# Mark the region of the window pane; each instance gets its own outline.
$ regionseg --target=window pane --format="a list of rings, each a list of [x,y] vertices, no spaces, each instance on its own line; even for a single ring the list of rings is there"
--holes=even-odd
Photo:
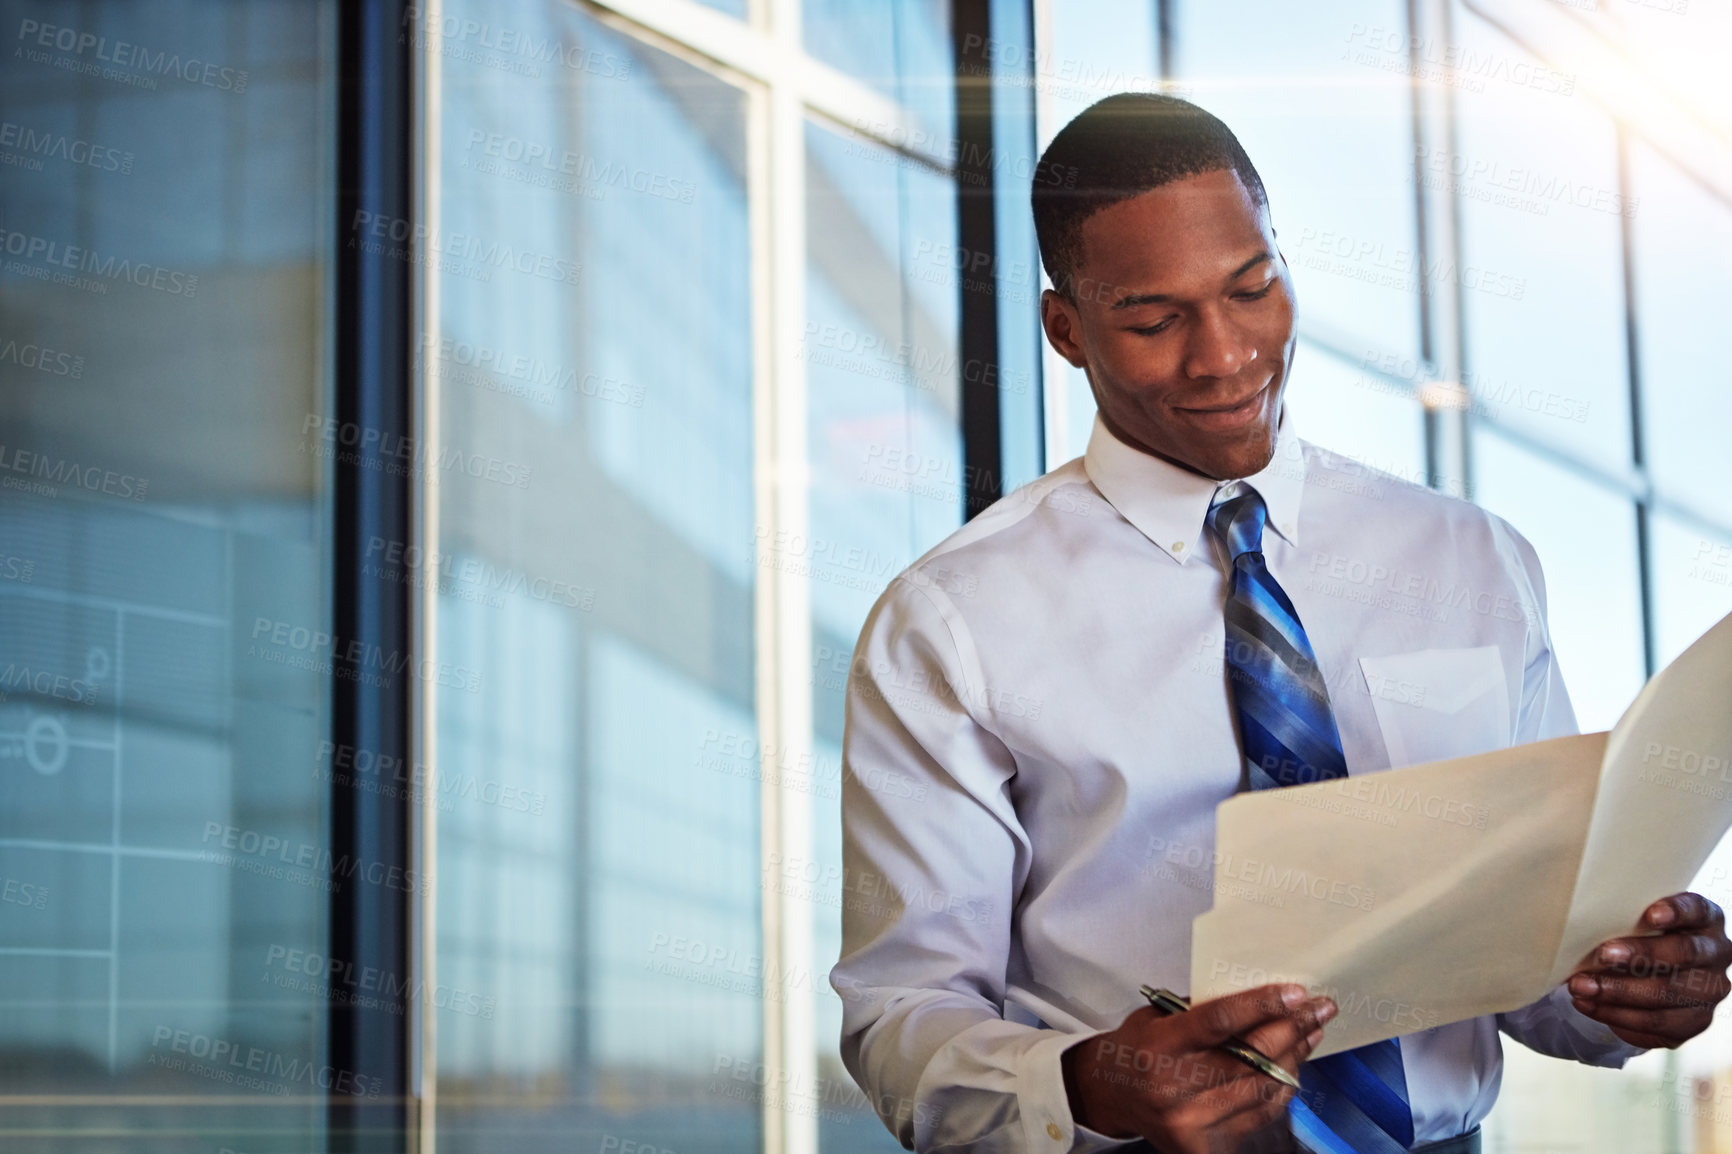
[[[1046,106],[1041,113],[1047,139],[1041,140],[1042,148],[1061,127],[1088,106],[1119,91],[1151,91],[1160,88],[1158,29],[1156,25],[1156,5],[1142,0],[1094,0],[1086,5],[1056,4],[1050,8],[1050,48],[1044,45],[1023,60],[1034,74],[1035,91]]]
[[[1636,295],[1647,457],[1655,482],[1694,506],[1732,521],[1732,455],[1726,452],[1726,430],[1732,427],[1732,372],[1721,349],[1726,318],[1732,314],[1732,207],[1678,172],[1669,162],[1639,144],[1631,150]]]
[[[761,944],[754,662],[751,254],[745,193],[745,102],[741,92],[661,52],[618,36],[562,1],[521,0],[509,17],[525,34],[580,46],[586,66],[526,73],[447,58],[443,117],[441,330],[422,353],[440,371],[443,447],[502,466],[441,477],[438,579],[441,660],[477,673],[476,683],[439,693],[438,981],[479,1000],[451,999],[438,1018],[439,1144],[442,1152],[598,1149],[611,1137],[673,1150],[754,1151],[760,1146],[758,1086],[713,1075],[762,1062],[762,1003],[756,989]],[[495,5],[459,3],[457,17],[501,20]]]
[[[813,875],[826,880],[813,892],[815,1024],[820,1088],[809,1106],[819,1119],[821,1149],[827,1154],[899,1149],[842,1066],[838,1051],[842,1006],[825,977],[840,953],[842,899],[839,790],[843,702],[851,652],[869,610],[890,579],[961,523],[964,471],[959,431],[958,298],[954,267],[942,255],[956,251],[956,202],[953,182],[815,126],[808,129],[808,278],[806,348],[811,469],[809,558],[787,557],[811,577],[815,777],[810,790],[790,791],[783,803],[814,806]]]
[[[1456,23],[1460,66],[1454,71],[1459,151],[1427,156],[1427,177],[1456,191],[1461,211],[1462,262],[1442,283],[1461,292],[1469,344],[1467,384],[1480,412],[1617,468],[1630,457],[1620,217],[1615,145],[1611,120],[1574,87],[1575,79],[1532,60],[1521,48],[1458,5]]]
[[[1732,534],[1713,531],[1660,512],[1650,516],[1650,579],[1654,598],[1655,658],[1662,668],[1732,609]]]
[[[1303,342],[1299,346],[1291,373],[1287,402],[1299,434],[1307,440],[1419,485],[1426,482],[1423,411],[1407,387]],[[1365,359],[1372,364],[1378,363],[1373,353]]]
[[[325,454],[327,262],[332,51],[320,32],[326,6],[207,3],[8,7],[14,47],[0,64],[6,163],[0,167],[0,477],[0,979],[8,1144],[69,1151],[252,1148],[260,1131],[287,1148],[323,1149],[325,989],[332,983],[326,921],[330,883],[328,702],[332,656]]]
[[[859,79],[906,109],[930,151],[944,155],[954,137],[953,55],[948,0],[879,0],[870,4],[849,0],[802,0],[802,34],[806,51],[824,64]],[[870,126],[883,133],[888,126]]]
[[[1388,42],[1405,39],[1405,7],[1397,0],[1353,0],[1328,6],[1326,13],[1315,6],[1271,0],[1179,4],[1178,73],[1195,100],[1224,120],[1240,140],[1265,183],[1280,246],[1294,274],[1301,327],[1314,323],[1405,355],[1419,352],[1419,304],[1412,180],[1413,158],[1412,113],[1405,54],[1387,51]]]
[[[1582,732],[1611,729],[1645,680],[1634,511],[1629,501],[1547,461],[1488,430],[1474,437],[1474,499],[1506,520],[1533,545],[1543,569],[1552,639]]]

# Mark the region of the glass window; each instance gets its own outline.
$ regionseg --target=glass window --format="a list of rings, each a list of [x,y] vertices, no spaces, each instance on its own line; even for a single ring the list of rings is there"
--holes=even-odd
[[[1040,44],[1031,57],[1035,91],[1044,105],[1042,148],[1063,125],[1093,103],[1117,92],[1158,90],[1161,86],[1156,5],[1142,0],[1100,0],[1084,5],[1051,5],[1047,44]]]
[[[1725,431],[1732,426],[1732,374],[1719,347],[1726,316],[1732,315],[1732,280],[1725,272],[1732,264],[1732,194],[1714,195],[1642,144],[1631,148],[1632,199],[1629,208],[1634,244],[1635,307],[1638,320],[1647,464],[1656,484],[1691,504],[1732,520],[1732,459],[1726,451]]]
[[[958,271],[950,257],[957,243],[954,182],[881,149],[812,126],[808,131],[808,285],[805,357],[809,396],[810,527],[815,777],[811,789],[783,801],[814,806],[813,875],[825,879],[813,893],[815,1027],[821,1090],[816,1100],[821,1148],[829,1154],[899,1148],[840,1063],[841,1002],[824,977],[840,953],[842,899],[839,787],[844,690],[856,637],[873,603],[894,576],[961,524],[964,471],[959,425]]]
[[[1462,245],[1460,268],[1440,270],[1440,283],[1460,293],[1469,345],[1466,381],[1477,412],[1619,469],[1631,458],[1616,145],[1611,120],[1575,88],[1577,78],[1534,61],[1524,50],[1468,11],[1457,9],[1458,65],[1438,64],[1450,78],[1457,102],[1457,152],[1426,157],[1429,177],[1448,181],[1460,204]]]
[[[1405,43],[1405,11],[1399,0],[1354,0],[1321,9],[1274,0],[1219,0],[1210,4],[1178,4],[1178,79],[1191,98],[1223,119],[1238,137],[1264,180],[1281,250],[1293,272],[1301,326],[1315,323],[1406,356],[1419,352],[1418,256],[1413,204],[1413,128]]]
[[[333,14],[328,6],[207,3],[11,9],[14,48],[0,65],[4,158],[0,171],[0,701],[0,1026],[9,1099],[0,1126],[12,1138],[51,1131],[56,1148],[250,1148],[262,1131],[288,1148],[324,1148],[327,993],[335,984],[326,920],[332,868],[327,806],[333,770],[328,725],[332,658],[326,445],[331,122],[333,47],[320,32]]]
[[[802,0],[802,32],[805,48],[812,57],[863,82],[901,106],[913,119],[912,131],[918,133],[928,152],[954,157],[954,119],[953,56],[948,0],[882,0],[868,5],[847,0]]]
[[[1039,149],[1044,149],[1056,133],[1082,110],[1115,92],[1156,90],[1161,87],[1156,6],[1141,0],[1105,0],[1084,5],[1051,5],[1047,26],[1036,30],[1037,41],[1029,57],[1038,106]],[[1096,409],[1086,375],[1063,360],[1046,343],[1042,333],[1043,415],[1046,466],[1050,469],[1085,453]],[[1030,188],[1025,180],[1016,194],[1026,213]],[[1033,306],[1038,321],[1038,291]],[[1044,288],[1044,279],[1037,274],[1035,281]]]
[[[1474,438],[1474,500],[1505,519],[1533,545],[1542,567],[1553,644],[1582,732],[1610,729],[1645,682],[1641,604],[1633,506],[1629,500],[1488,430]]]
[[[760,1148],[760,1084],[715,1073],[761,1069],[763,1032],[754,633],[751,251],[746,198],[746,102],[743,92],[554,0],[521,0],[508,17],[521,34],[579,48],[539,74],[447,57],[443,89],[441,328],[423,343],[424,360],[439,371],[443,440],[502,468],[441,477],[437,585],[442,660],[477,672],[477,683],[439,696],[437,969],[439,985],[468,993],[437,1012],[438,1126],[441,1151],[608,1149],[608,1138],[675,1150],[751,1151]],[[458,4],[454,17],[502,21],[497,6]]]
[[[1649,567],[1654,606],[1655,662],[1662,668],[1698,638],[1701,634],[1732,610],[1732,533],[1699,525],[1659,511],[1649,517]]]
[[[1285,402],[1302,438],[1419,485],[1426,481],[1424,438],[1417,405],[1404,378],[1393,379],[1369,369],[1365,362],[1380,363],[1369,356],[1357,365],[1303,341],[1297,347]]]

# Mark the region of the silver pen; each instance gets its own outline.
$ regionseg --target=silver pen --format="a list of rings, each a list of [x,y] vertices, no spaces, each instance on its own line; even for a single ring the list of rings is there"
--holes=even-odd
[[[1302,1088],[1300,1082],[1282,1067],[1248,1045],[1234,1041],[1223,1043],[1217,1048],[1251,1066],[1266,1075],[1297,1090]],[[1190,1009],[1189,1000],[1166,989],[1156,989],[1145,984],[1140,987],[1140,991],[1153,1007],[1168,1014],[1177,1014],[1186,1012]]]

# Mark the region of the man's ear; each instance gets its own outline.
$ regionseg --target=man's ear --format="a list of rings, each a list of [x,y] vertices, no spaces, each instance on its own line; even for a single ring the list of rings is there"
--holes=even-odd
[[[1046,336],[1050,344],[1064,359],[1075,367],[1086,369],[1086,357],[1081,344],[1080,318],[1076,305],[1053,290],[1047,289],[1041,295],[1041,321]]]

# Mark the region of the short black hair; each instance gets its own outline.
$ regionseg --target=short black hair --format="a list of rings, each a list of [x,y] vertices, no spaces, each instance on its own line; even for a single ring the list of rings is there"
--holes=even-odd
[[[1259,206],[1268,208],[1265,185],[1236,137],[1220,119],[1192,103],[1170,95],[1137,92],[1113,95],[1096,102],[1068,123],[1051,141],[1034,170],[1031,203],[1042,264],[1058,293],[1073,296],[1072,279],[1080,257],[1081,225],[1095,212],[1181,178],[1221,170],[1233,170]]]

